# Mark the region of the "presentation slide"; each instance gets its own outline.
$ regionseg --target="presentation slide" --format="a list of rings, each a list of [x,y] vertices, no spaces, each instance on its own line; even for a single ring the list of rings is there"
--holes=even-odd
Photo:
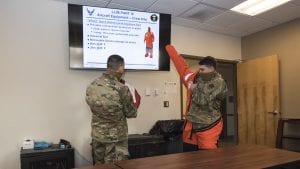
[[[82,10],[83,22],[83,66],[87,68],[106,68],[107,59],[110,55],[115,54],[122,56],[125,60],[125,69],[140,69],[159,70],[159,29],[160,15],[156,13],[151,13],[114,9],[110,9],[104,8],[83,6]]]

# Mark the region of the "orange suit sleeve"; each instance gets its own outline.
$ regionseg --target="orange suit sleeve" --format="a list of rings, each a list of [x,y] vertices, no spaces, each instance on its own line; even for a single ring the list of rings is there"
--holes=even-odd
[[[182,56],[178,54],[174,46],[170,45],[166,45],[166,47],[165,47],[167,52],[175,66],[183,83],[186,86],[184,87],[188,87],[188,85],[191,80],[189,77],[194,73],[189,69],[189,68],[186,62]]]

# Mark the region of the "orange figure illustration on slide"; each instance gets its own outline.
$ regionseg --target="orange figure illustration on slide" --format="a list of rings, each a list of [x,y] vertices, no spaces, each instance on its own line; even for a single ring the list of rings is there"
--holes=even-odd
[[[151,29],[152,28],[148,27],[148,31],[145,34],[144,39],[144,43],[146,43],[146,50],[145,57],[148,57],[148,55],[151,59],[153,56],[153,49],[154,35],[152,31],[151,33]]]

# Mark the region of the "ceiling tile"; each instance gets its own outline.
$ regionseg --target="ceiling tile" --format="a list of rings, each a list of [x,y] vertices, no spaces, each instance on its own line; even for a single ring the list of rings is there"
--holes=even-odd
[[[204,24],[200,26],[200,28],[205,30],[221,34],[237,37],[241,37],[246,35],[247,34],[249,33],[245,31],[240,31],[228,29],[229,28],[223,29],[219,29],[219,27],[216,27],[212,25],[206,24]]]
[[[249,33],[245,31],[241,31],[229,29],[226,29],[226,34],[237,37],[242,37],[249,34]]]
[[[112,3],[110,3],[106,6],[110,8],[123,9],[130,10],[139,11],[140,9],[128,6],[118,4]]]
[[[277,23],[275,23],[261,19],[253,17],[250,17],[250,18],[239,22],[228,27],[228,29],[231,29],[240,32],[250,32],[250,33],[271,27],[275,25]]]
[[[286,22],[293,19],[300,17],[300,6],[295,5],[291,3],[287,3],[283,5],[268,11],[259,15],[257,15],[257,17],[272,21],[280,23]]]
[[[218,26],[208,25],[210,24],[201,23],[187,19],[179,17],[176,17],[172,18],[172,23],[177,25],[181,25],[182,26],[196,29],[200,29],[211,32],[227,35],[231,36],[240,37],[245,35],[249,32],[242,32],[234,30],[227,29],[216,27]]]
[[[92,0],[59,0],[65,2],[72,4],[86,5],[91,6],[105,7],[108,3],[108,1],[106,0],[96,0],[98,1]]]
[[[248,31],[247,35],[248,35],[259,32],[260,31],[262,31],[275,26],[279,24],[277,23],[268,23],[270,24],[265,24],[255,28],[251,29],[248,30],[247,33]]]
[[[211,19],[206,22],[205,23],[216,26],[225,27],[227,27],[240,21],[247,19],[249,19],[249,16],[245,15],[230,11],[227,11]]]
[[[193,0],[199,2],[205,1],[203,0]]]
[[[186,11],[191,8],[198,3],[192,0],[178,0],[175,4],[174,0],[159,0],[156,2],[146,10],[149,11],[162,13],[173,14],[171,15],[177,16],[182,13]]]
[[[144,10],[150,6],[156,1],[158,0],[111,0],[111,3],[116,4],[124,5],[124,6],[137,8],[141,10]]]
[[[246,0],[202,0],[203,3],[215,6],[220,8],[229,9],[230,9],[238,4],[239,4],[244,1]]]
[[[289,3],[292,3],[296,5],[300,6],[300,0],[293,0]]]
[[[195,6],[194,7],[187,11],[183,14],[181,16],[185,18],[190,19],[195,21],[204,22],[215,16],[219,15],[225,11],[223,10],[209,6],[203,4],[199,4]]]
[[[222,33],[222,34],[226,33],[226,29],[225,29],[221,27],[211,25],[203,23],[204,24],[199,25],[199,29],[200,27],[201,29],[217,33]]]
[[[183,18],[179,17],[172,17],[172,23],[174,24],[183,26],[193,28],[199,28],[200,23],[198,22]]]

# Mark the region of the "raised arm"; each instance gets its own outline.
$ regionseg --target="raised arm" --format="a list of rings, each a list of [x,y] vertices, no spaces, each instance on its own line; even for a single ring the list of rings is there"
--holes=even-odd
[[[167,45],[166,48],[166,50],[175,66],[183,83],[186,86],[184,87],[188,87],[189,83],[191,83],[191,79],[189,78],[193,73],[189,68],[184,59],[181,55],[179,55],[173,45]]]

